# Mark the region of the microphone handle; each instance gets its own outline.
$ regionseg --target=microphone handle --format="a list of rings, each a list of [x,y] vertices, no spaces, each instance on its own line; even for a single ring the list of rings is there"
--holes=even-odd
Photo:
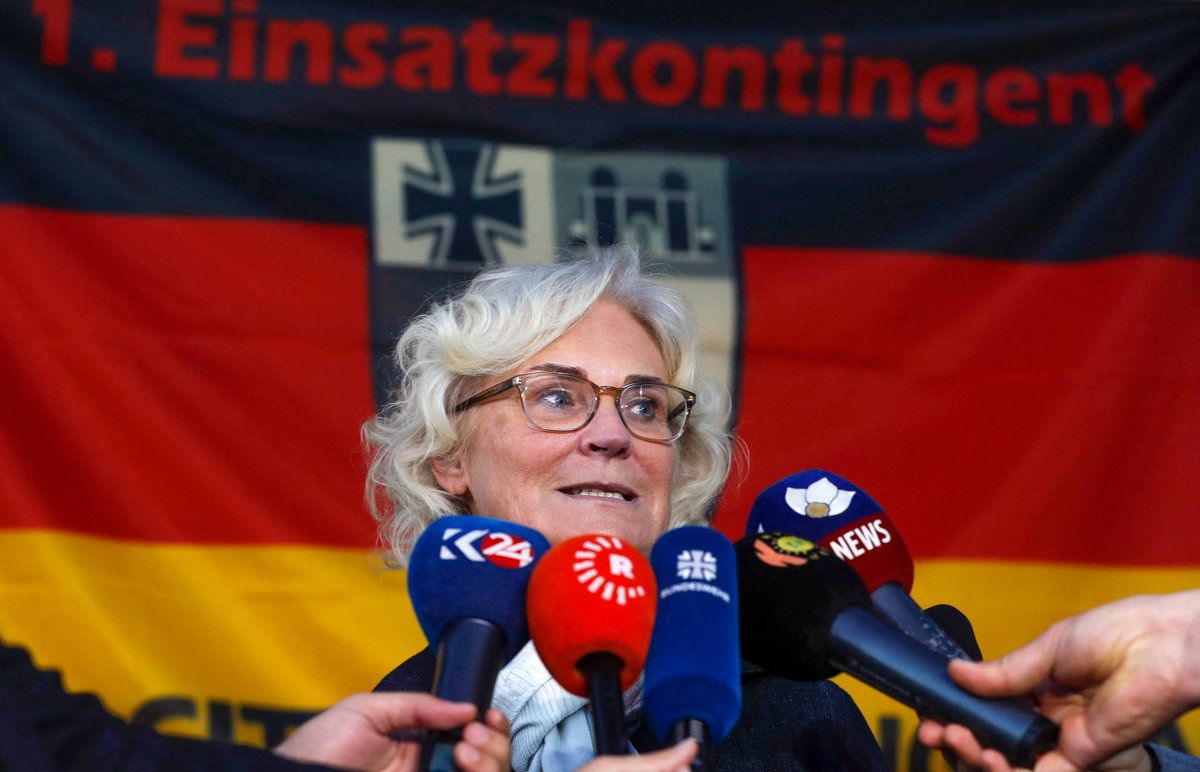
[[[710,739],[710,735],[707,724],[703,721],[698,719],[684,718],[676,721],[671,726],[668,740],[668,744],[673,746],[685,739],[693,739],[697,741],[699,749],[689,768],[695,772],[704,772],[709,768],[703,756]]]
[[[624,723],[624,707],[620,676],[624,664],[621,658],[608,652],[595,652],[581,657],[576,666],[584,676],[588,684],[592,711],[596,755],[628,755],[628,740]]]
[[[863,608],[851,606],[838,615],[831,626],[828,641],[829,660],[831,664],[927,716],[968,727],[983,745],[1000,751],[1014,766],[1032,768],[1036,757],[1056,745],[1059,727],[1026,705],[1013,699],[984,698],[966,692],[949,678],[946,659],[896,631]]]
[[[489,620],[471,617],[455,619],[446,626],[439,640],[433,688],[433,694],[439,698],[459,702],[470,702],[476,706],[478,720],[482,721],[491,702],[496,680],[503,665],[507,643],[507,637],[502,627]],[[461,738],[461,729],[425,733],[422,741],[418,769],[422,772],[456,772],[458,768],[453,761],[453,747]]]
[[[969,654],[940,627],[933,621],[898,582],[886,582],[870,593],[872,604],[875,611],[898,629],[930,650],[947,658],[973,659]]]

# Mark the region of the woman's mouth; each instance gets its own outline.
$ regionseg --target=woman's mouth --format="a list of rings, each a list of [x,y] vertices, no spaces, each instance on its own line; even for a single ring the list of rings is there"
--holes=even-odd
[[[631,501],[633,497],[632,493],[627,493],[622,491],[610,488],[582,487],[572,488],[560,489],[566,494],[572,496],[588,496],[608,498],[624,501]]]

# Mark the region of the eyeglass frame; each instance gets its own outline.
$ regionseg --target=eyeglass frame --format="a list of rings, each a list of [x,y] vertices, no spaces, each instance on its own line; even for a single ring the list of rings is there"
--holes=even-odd
[[[455,405],[450,412],[456,414],[514,388],[518,389],[523,413],[529,425],[540,431],[555,433],[569,433],[581,430],[588,425],[597,413],[601,396],[607,394],[613,397],[621,423],[631,435],[645,441],[671,445],[681,438],[688,425],[687,421],[696,402],[697,394],[681,387],[660,381],[633,381],[620,386],[599,385],[581,375],[552,371],[533,371],[519,374],[483,390]],[[539,376],[555,376],[575,379],[591,386],[594,396],[587,416],[579,426],[571,429],[551,429],[537,425],[528,413],[524,397],[524,391],[521,387],[526,379]],[[621,395],[628,389],[641,386],[670,387],[682,393],[683,400],[673,413],[681,409],[685,412],[683,422],[675,436],[667,439],[645,437],[629,426],[621,409]]]

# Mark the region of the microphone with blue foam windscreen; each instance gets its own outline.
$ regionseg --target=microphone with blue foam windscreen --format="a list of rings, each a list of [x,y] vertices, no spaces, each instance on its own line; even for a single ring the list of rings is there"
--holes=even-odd
[[[846,562],[857,572],[870,592],[872,606],[879,615],[930,649],[949,658],[969,658],[962,648],[928,616],[910,595],[914,576],[913,561],[899,531],[877,502],[855,484],[826,470],[810,469],[786,477],[763,490],[752,505],[746,528],[746,535],[768,532],[790,533],[821,545]]]
[[[672,744],[689,737],[698,741],[701,747],[692,769],[704,769],[703,752],[706,747],[715,747],[726,737],[741,713],[741,664],[739,638],[737,564],[732,545],[724,535],[708,527],[686,526],[665,532],[655,543],[650,556],[658,586],[658,610],[645,667],[644,702],[646,719],[661,741]]]
[[[464,515],[441,517],[428,526],[414,545],[408,568],[408,591],[417,620],[437,657],[432,693],[443,699],[474,703],[481,721],[490,704],[498,672],[529,640],[526,612],[527,587],[536,563],[551,548],[547,540],[536,530],[507,521],[476,516]],[[421,770],[454,769],[452,754],[461,732],[444,732],[429,734],[422,747]]]

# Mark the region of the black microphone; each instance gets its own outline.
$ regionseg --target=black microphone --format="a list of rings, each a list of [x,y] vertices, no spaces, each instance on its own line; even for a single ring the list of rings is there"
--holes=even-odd
[[[774,674],[800,680],[815,680],[843,671],[928,716],[944,722],[965,725],[985,747],[997,749],[1015,766],[1030,767],[1038,755],[1056,746],[1059,727],[1021,702],[1009,699],[982,698],[965,691],[949,678],[946,659],[880,620],[870,610],[870,595],[855,571],[822,547],[800,537],[776,532],[744,537],[734,545],[738,561],[742,652],[746,658]]]
[[[980,661],[983,657],[971,623],[966,615],[962,611],[950,604],[939,604],[925,609],[925,614],[949,636],[964,652],[971,660]]]
[[[549,542],[536,530],[510,522],[477,516],[446,516],[429,525],[414,546],[408,570],[408,591],[418,622],[437,655],[433,692],[438,698],[475,704],[480,721],[489,707],[499,671],[530,639],[525,614],[527,587],[536,563],[549,549]],[[461,737],[461,730],[426,734],[419,763],[420,770],[454,770],[453,747]]]
[[[967,658],[967,653],[928,616],[910,595],[914,572],[913,560],[897,528],[875,500],[863,490],[844,478],[822,469],[810,469],[786,477],[767,488],[756,498],[747,521],[747,535],[769,531],[794,534],[825,547],[850,565],[868,587],[874,611],[897,628],[945,657]]]

